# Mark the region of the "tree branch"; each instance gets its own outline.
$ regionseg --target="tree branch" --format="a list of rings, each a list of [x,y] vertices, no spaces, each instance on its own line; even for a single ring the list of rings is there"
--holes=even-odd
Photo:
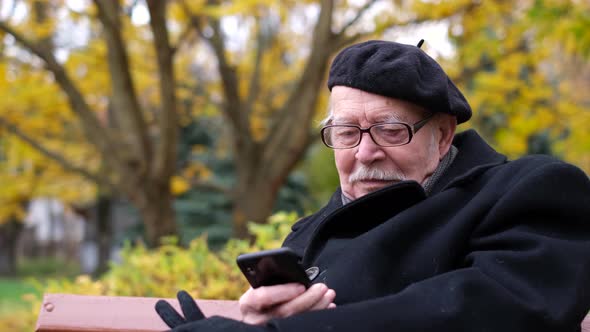
[[[309,143],[307,140],[308,136],[308,126],[315,111],[319,89],[326,71],[329,58],[334,49],[334,42],[337,41],[336,36],[332,31],[332,16],[334,8],[334,0],[322,0],[320,14],[314,30],[310,55],[301,76],[292,90],[290,97],[281,111],[279,116],[271,129],[264,142],[264,153],[261,165],[273,165],[274,170],[265,170],[269,176],[283,176],[275,173],[282,169],[285,169],[285,165],[293,165]],[[269,161],[277,156],[286,154],[283,164]],[[293,122],[300,125],[293,127]]]
[[[171,47],[172,56],[173,55],[175,55],[182,46],[184,43],[188,43],[193,42],[193,41],[191,37],[195,35],[193,33],[192,35],[193,29],[193,25],[189,22],[183,29],[179,36],[177,41],[175,45]]]
[[[106,0],[94,0],[98,10],[98,17],[103,26],[104,32],[104,36],[107,46],[107,57],[112,85],[112,102],[115,110],[114,114],[122,128],[123,131],[130,131],[134,135],[129,135],[130,139],[130,144],[134,150],[132,158],[140,162],[139,170],[135,169],[134,172],[138,172],[142,173],[147,172],[151,164],[152,150],[151,142],[148,135],[146,122],[139,104],[133,81],[129,68],[130,68],[127,51],[121,33],[122,27],[119,19],[120,9],[118,1]]]
[[[225,108],[227,115],[231,118],[235,119],[236,124],[236,128],[240,136],[250,137],[250,129],[247,120],[240,111],[242,102],[238,92],[238,81],[237,72],[235,66],[230,65],[225,54],[225,48],[223,34],[221,30],[220,23],[217,19],[209,19],[214,32],[212,37],[208,39],[213,48],[218,60],[218,69],[221,76],[227,103]]]
[[[0,30],[12,35],[19,44],[32,53],[42,59],[45,63],[46,67],[54,76],[56,81],[66,95],[72,111],[80,118],[85,133],[89,141],[96,146],[103,157],[109,156],[118,165],[122,163],[122,159],[120,153],[111,147],[116,146],[115,142],[107,129],[102,126],[86,102],[84,98],[64,69],[57,61],[52,53],[48,50],[40,46],[41,44],[33,42],[29,40],[2,21],[0,21]]]
[[[267,40],[264,35],[262,27],[261,28],[259,20],[257,20],[258,24],[257,45],[256,55],[254,61],[254,68],[251,75],[250,82],[251,82],[250,87],[244,109],[245,115],[248,118],[252,112],[254,103],[259,93],[260,87],[261,64],[264,53],[268,46],[267,44]]]
[[[133,11],[138,4],[139,2],[139,0],[133,0],[124,10],[126,16],[131,17]]]
[[[222,80],[222,84],[226,102],[222,110],[229,120],[234,129],[235,140],[241,144],[251,141],[251,136],[249,122],[248,118],[240,111],[242,108],[242,102],[238,92],[238,79],[235,67],[230,65],[225,54],[225,48],[224,41],[219,21],[214,18],[208,18],[213,32],[213,36],[204,36],[201,26],[201,18],[192,13],[184,1],[181,3],[194,28],[199,32],[200,36],[208,42],[212,48],[217,58],[218,70]]]
[[[376,2],[372,0],[363,6],[357,14],[354,19],[349,22],[337,35],[337,41],[333,44],[334,50],[338,50],[371,35],[375,34],[375,31],[369,32],[360,32],[346,36],[346,30],[355,23],[370,6]],[[383,30],[393,27],[402,27],[419,24],[433,20],[439,20],[453,16],[460,12],[466,12],[471,10],[480,5],[478,2],[470,2],[469,3],[446,16],[434,18],[424,16],[416,17],[412,19],[399,22],[399,21],[392,20],[384,25]]]
[[[154,38],[154,44],[156,51],[158,63],[158,72],[160,79],[160,93],[162,101],[162,110],[158,123],[160,130],[160,142],[157,146],[157,152],[155,158],[155,171],[157,175],[166,179],[174,173],[176,157],[176,148],[178,136],[178,119],[175,90],[175,80],[172,63],[173,63],[173,53],[170,45],[166,21],[166,8],[167,2],[159,0],[148,0],[147,3],[151,18],[150,25]]]
[[[334,50],[338,50],[344,47],[354,43],[366,37],[370,36],[374,34],[374,32],[360,32],[347,36],[346,34],[340,33],[337,40],[333,45],[334,46]],[[397,22],[391,21],[390,23],[386,24],[384,30],[388,28],[397,27],[403,27],[420,24],[432,20],[426,17],[418,17],[413,19],[401,22]]]
[[[341,30],[336,34],[339,36],[344,35],[347,29],[349,28],[357,22],[369,8],[377,2],[377,0],[371,0],[366,3],[359,9],[354,18],[353,18],[343,26]]]
[[[343,48],[356,42],[365,37],[370,35],[372,33],[364,32],[360,32],[350,36],[343,35],[339,35],[338,39],[335,41],[334,46],[334,50],[338,50]]]
[[[482,59],[474,66],[470,67],[464,66],[458,76],[453,78],[453,83],[457,85],[464,85],[471,81],[476,75],[485,71],[485,69],[496,65],[498,59],[490,58]],[[526,41],[523,37],[515,47],[508,49],[506,49],[497,57],[502,58],[506,58],[514,54],[526,51],[527,45]]]
[[[66,170],[79,174],[97,184],[101,184],[109,187],[114,189],[114,185],[109,180],[82,167],[76,166],[61,155],[47,148],[37,141],[33,139],[22,131],[15,125],[8,122],[4,118],[0,117],[0,126],[4,127],[8,131],[31,146],[37,151],[50,159],[56,162]]]

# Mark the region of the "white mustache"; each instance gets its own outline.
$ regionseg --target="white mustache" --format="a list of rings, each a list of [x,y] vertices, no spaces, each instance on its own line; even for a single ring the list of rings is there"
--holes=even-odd
[[[377,168],[372,168],[362,165],[350,175],[348,181],[351,183],[367,180],[393,181],[402,181],[406,180],[406,176],[402,173],[395,170],[385,170]]]

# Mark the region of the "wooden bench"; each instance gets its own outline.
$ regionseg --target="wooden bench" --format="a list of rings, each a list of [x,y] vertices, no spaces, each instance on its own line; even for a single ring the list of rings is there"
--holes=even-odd
[[[90,296],[60,294],[46,294],[41,308],[36,327],[37,332],[112,332],[116,331],[127,332],[148,332],[163,331],[169,329],[154,311],[154,306],[159,298],[127,297]],[[237,301],[213,300],[197,300],[198,305],[206,316],[218,315],[236,319],[241,319]],[[590,332],[590,315],[582,323],[582,332]],[[180,309],[176,299],[166,299],[178,309]]]
[[[63,294],[45,294],[37,322],[35,332],[108,332],[112,331],[133,332],[142,332],[163,331],[169,329],[156,313],[154,307],[159,298],[131,297],[87,296]],[[197,300],[198,305],[206,316],[218,315],[240,320],[241,316],[237,301],[217,300]],[[169,301],[180,313],[180,308],[176,299],[165,299]]]

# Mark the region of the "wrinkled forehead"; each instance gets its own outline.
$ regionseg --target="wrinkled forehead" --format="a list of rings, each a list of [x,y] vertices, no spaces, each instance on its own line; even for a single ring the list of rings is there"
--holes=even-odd
[[[373,123],[397,121],[406,122],[414,122],[421,117],[423,111],[420,107],[405,101],[401,100],[374,94],[357,89],[341,86],[337,86],[333,88],[331,95],[331,102],[333,123],[359,123],[365,121]]]

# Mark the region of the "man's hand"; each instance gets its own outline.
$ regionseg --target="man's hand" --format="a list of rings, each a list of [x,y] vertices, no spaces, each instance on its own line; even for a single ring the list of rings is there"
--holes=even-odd
[[[324,284],[319,283],[312,285],[307,291],[303,285],[294,283],[271,286],[265,286],[254,289],[250,288],[247,292],[242,295],[239,301],[240,310],[242,314],[244,323],[260,325],[266,323],[269,319],[276,318],[287,317],[302,312],[313,310],[318,310],[335,307],[334,301],[336,294],[334,290],[330,289]]]
[[[155,310],[162,319],[171,329],[185,324],[191,322],[203,320],[205,317],[191,296],[185,291],[179,291],[177,294],[177,298],[184,316],[180,315],[169,303],[163,300],[158,301],[155,306]]]
[[[158,314],[167,325],[171,328],[170,332],[263,332],[270,332],[275,330],[271,328],[265,328],[261,326],[256,326],[228,318],[217,316],[206,318],[193,299],[186,291],[179,291],[177,296],[183,315],[177,312],[171,304],[164,300],[160,300],[156,303],[155,308]]]

